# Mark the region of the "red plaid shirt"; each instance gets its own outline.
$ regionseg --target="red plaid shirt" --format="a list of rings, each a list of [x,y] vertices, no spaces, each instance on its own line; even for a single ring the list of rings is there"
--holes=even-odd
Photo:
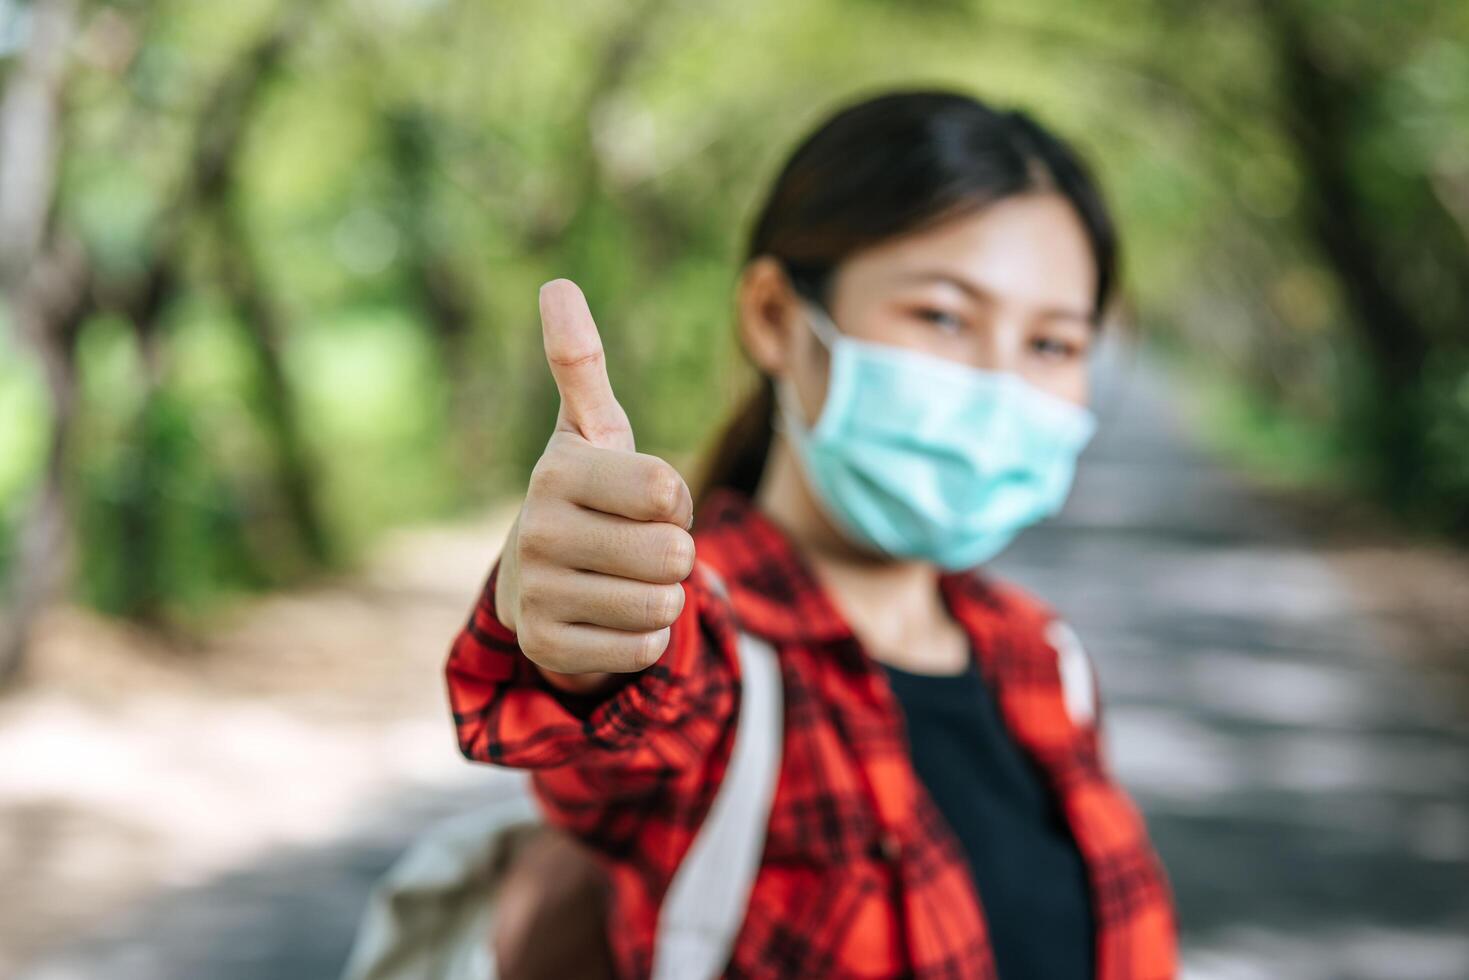
[[[580,836],[605,857],[613,885],[611,936],[620,973],[647,977],[660,901],[719,784],[730,751],[738,690],[735,625],[769,639],[778,651],[785,690],[785,743],[764,854],[727,977],[991,978],[995,971],[980,900],[960,845],[914,773],[896,698],[791,541],[741,493],[720,489],[708,498],[694,525],[697,554],[725,578],[730,604],[721,601],[700,569],[683,582],[688,600],[661,661],[593,699],[567,695],[548,685],[492,611],[497,560],[472,616],[453,644],[445,670],[460,746],[471,760],[532,769],[534,788],[548,820]],[[1059,799],[1087,867],[1096,926],[1096,975],[1104,980],[1155,980],[1176,974],[1176,928],[1169,887],[1137,810],[1106,769],[1096,728],[1073,723],[1065,707],[1056,653],[1042,638],[1052,611],[1016,587],[973,569],[939,576],[944,603],[966,631],[1012,735],[1037,763]]]

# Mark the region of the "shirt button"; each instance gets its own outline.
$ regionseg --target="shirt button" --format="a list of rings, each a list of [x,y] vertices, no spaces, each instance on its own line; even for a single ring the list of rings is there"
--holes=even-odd
[[[895,863],[901,855],[902,851],[901,843],[896,835],[891,832],[883,832],[878,839],[878,851],[884,859]]]

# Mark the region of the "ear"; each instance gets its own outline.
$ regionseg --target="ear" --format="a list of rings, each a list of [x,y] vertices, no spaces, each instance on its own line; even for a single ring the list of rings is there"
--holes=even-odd
[[[747,263],[741,274],[737,289],[736,305],[738,314],[740,339],[756,366],[763,372],[775,377],[783,376],[790,368],[795,356],[794,345],[798,337],[799,317],[798,300],[784,269],[774,257],[761,254]]]

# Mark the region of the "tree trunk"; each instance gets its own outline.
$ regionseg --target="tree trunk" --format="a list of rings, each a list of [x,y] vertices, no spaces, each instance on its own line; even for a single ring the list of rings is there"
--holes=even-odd
[[[1469,249],[1455,247],[1462,240],[1428,177],[1402,176],[1404,200],[1420,202],[1423,241],[1451,241],[1448,251],[1433,250],[1457,292],[1421,296],[1396,272],[1411,251],[1375,220],[1367,196],[1351,169],[1374,80],[1368,65],[1336,66],[1329,63],[1316,24],[1307,22],[1295,4],[1281,0],[1257,0],[1280,82],[1282,129],[1303,174],[1306,230],[1332,273],[1369,361],[1371,391],[1360,394],[1347,424],[1363,432],[1372,458],[1373,477],[1390,502],[1404,510],[1438,506],[1417,476],[1433,463],[1434,450],[1428,439],[1434,409],[1424,396],[1425,368],[1431,353],[1454,342],[1460,318],[1469,312]]]
[[[35,621],[52,600],[65,575],[70,539],[64,480],[75,395],[73,352],[77,329],[90,303],[89,273],[82,251],[51,228],[60,137],[59,121],[68,50],[76,28],[75,0],[38,0],[32,9],[31,32],[21,64],[12,73],[0,107],[0,288],[21,341],[33,350],[43,369],[53,425],[38,492],[22,523],[11,578],[9,609],[0,626],[0,684],[12,678],[21,670]]]

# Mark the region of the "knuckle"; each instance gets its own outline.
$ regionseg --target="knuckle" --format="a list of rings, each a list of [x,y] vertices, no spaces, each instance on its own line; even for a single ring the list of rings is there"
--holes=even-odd
[[[528,483],[528,492],[535,495],[554,496],[564,492],[569,484],[569,472],[570,463],[564,452],[551,448],[542,455],[533,468]]]
[[[540,616],[546,601],[546,591],[539,577],[533,575],[527,578],[522,569],[522,576],[518,598],[521,621],[533,624]]]
[[[605,364],[604,348],[599,345],[594,347],[582,346],[575,349],[557,349],[553,351],[547,351],[546,356],[549,363],[558,367],[570,369],[594,369],[603,368]]]
[[[547,642],[545,631],[539,622],[532,618],[527,618],[521,622],[517,635],[518,644],[527,657],[539,664],[553,668],[554,653]]]
[[[678,586],[666,586],[650,590],[647,602],[647,619],[659,628],[671,625],[677,618],[683,607],[684,595],[682,588]]]
[[[517,532],[516,541],[517,554],[521,559],[537,557],[540,553],[543,545],[539,524],[528,511],[523,512]]]
[[[571,673],[578,669],[557,638],[554,628],[547,621],[534,621],[529,630],[521,633],[517,638],[521,650],[525,656],[538,666],[562,673]]]
[[[677,511],[682,496],[683,479],[672,466],[665,462],[653,468],[648,478],[647,496],[656,519],[671,519]]]
[[[664,569],[668,576],[681,581],[691,573],[695,559],[695,546],[692,536],[682,529],[675,528],[665,546]]]
[[[537,560],[548,558],[552,550],[552,529],[545,522],[537,520],[524,520],[518,532],[518,546],[520,557]]]
[[[580,419],[577,425],[587,440],[599,445],[613,441],[624,433],[628,428],[625,418],[610,413],[603,416],[591,416]]]
[[[640,636],[638,646],[635,652],[635,662],[639,670],[653,665],[661,658],[668,644],[670,632],[666,627]]]

